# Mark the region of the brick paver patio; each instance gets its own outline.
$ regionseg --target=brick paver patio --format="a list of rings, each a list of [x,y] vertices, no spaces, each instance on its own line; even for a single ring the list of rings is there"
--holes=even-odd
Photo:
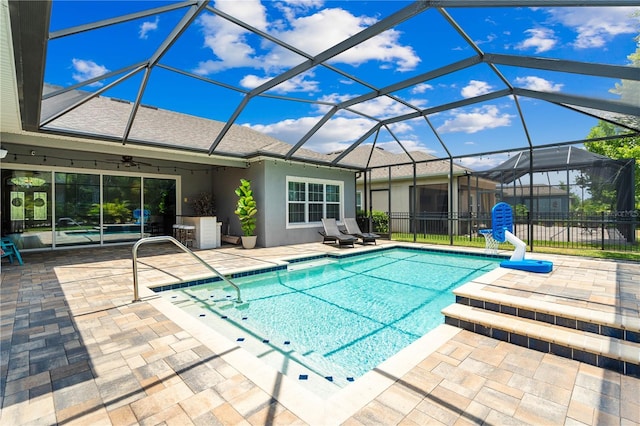
[[[122,246],[24,254],[24,267],[2,262],[0,368],[1,425],[34,425],[67,424],[89,425],[170,424],[184,425],[343,424],[347,425],[502,424],[640,424],[640,379],[528,349],[443,325],[444,340],[411,365],[381,367],[375,374],[375,386],[356,382],[324,401],[308,394],[287,378],[267,369],[231,342],[213,342],[205,331],[173,317],[145,287],[141,291],[143,302],[132,303],[132,271],[131,248]],[[550,275],[517,275],[501,279],[513,282],[539,296],[538,290],[571,290],[582,307],[589,303],[614,304],[637,314],[640,288],[620,290],[611,271],[624,267],[625,280],[640,282],[640,265],[601,260],[554,257],[555,269]],[[364,250],[361,246],[345,250],[318,243],[247,251],[234,247],[196,252],[224,273],[241,268],[271,264],[289,256],[304,256],[327,251]],[[188,258],[165,246],[149,247],[140,250],[141,284],[155,284],[196,273]],[[160,265],[172,274],[152,269]]]

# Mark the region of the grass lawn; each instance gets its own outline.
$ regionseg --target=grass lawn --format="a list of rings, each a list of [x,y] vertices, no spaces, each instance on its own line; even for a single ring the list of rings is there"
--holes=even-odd
[[[634,246],[635,252],[627,251],[612,250],[596,248],[550,247],[544,247],[542,242],[534,241],[534,253],[545,253],[561,255],[569,255],[620,260],[640,261],[640,250],[638,246]],[[483,238],[472,238],[460,236],[454,236],[453,241],[453,246],[476,247],[481,248],[485,248],[485,242]],[[416,241],[419,243],[443,245],[450,245],[448,236],[437,235],[433,236],[427,235],[418,235]],[[408,236],[405,234],[393,234],[391,238],[395,241],[400,241],[413,242],[413,236]],[[513,246],[509,243],[503,243],[498,245],[500,250],[513,250]],[[640,232],[637,240],[640,241]]]

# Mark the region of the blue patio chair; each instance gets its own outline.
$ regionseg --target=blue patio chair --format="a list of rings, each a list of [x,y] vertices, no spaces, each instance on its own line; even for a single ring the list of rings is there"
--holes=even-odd
[[[147,223],[150,217],[150,211],[147,209],[142,210],[140,209],[135,209],[133,212],[133,216],[136,221],[135,223],[140,223],[141,221],[141,216],[144,215],[144,222]]]
[[[8,257],[10,263],[13,263],[13,259],[16,258],[20,265],[23,265],[23,261],[19,251],[15,245],[12,240],[7,237],[4,237],[0,240],[1,258]]]

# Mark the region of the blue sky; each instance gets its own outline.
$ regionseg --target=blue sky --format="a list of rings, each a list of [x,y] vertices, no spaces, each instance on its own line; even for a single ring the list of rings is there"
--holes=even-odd
[[[628,66],[627,56],[635,51],[640,25],[640,7],[445,9],[484,53],[532,56]],[[205,10],[162,58],[159,63],[248,91],[306,59]],[[474,51],[437,10],[431,9],[334,58],[329,64],[377,89],[475,55]],[[236,0],[210,2],[212,6],[309,54],[317,54],[410,4],[402,1],[276,1]],[[159,47],[186,11],[181,9],[50,41],[45,78],[46,83],[68,86],[146,60]],[[331,108],[327,105],[370,92],[371,88],[324,67],[315,67],[266,93],[300,100],[294,101],[262,97],[251,100],[236,121],[294,145]],[[514,102],[509,96],[429,116],[432,123],[454,156],[526,146],[525,133]],[[142,102],[149,105],[226,122],[243,98],[243,94],[156,67],[151,75]],[[427,108],[503,89],[504,85],[487,64],[478,65],[398,91],[393,95],[419,108]],[[407,106],[388,97],[380,97],[336,114],[304,147],[325,153],[345,148],[373,126],[370,117],[385,118],[411,112]],[[597,120],[536,99],[519,99],[531,137],[536,145],[584,138]],[[505,66],[499,66],[500,72],[517,87],[616,100],[618,96],[609,92],[616,80]],[[120,15],[172,4],[168,2],[138,1],[54,1],[50,30],[54,31]],[[409,149],[420,149],[441,157],[446,154],[423,118],[391,125],[394,135]],[[134,100],[142,80],[141,73],[105,92],[105,96]],[[377,144],[395,152],[400,149],[391,134],[382,132]],[[113,81],[116,77],[92,84],[93,91]]]

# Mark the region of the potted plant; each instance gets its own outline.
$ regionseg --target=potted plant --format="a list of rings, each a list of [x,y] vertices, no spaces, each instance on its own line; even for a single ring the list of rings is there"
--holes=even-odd
[[[183,225],[195,226],[193,247],[201,249],[208,249],[220,246],[220,225],[217,221],[216,215],[216,204],[214,194],[203,192],[193,199],[192,204],[195,216],[183,216],[182,221]]]
[[[244,179],[240,179],[240,186],[235,190],[235,194],[239,197],[237,204],[237,207],[234,213],[237,215],[240,221],[243,234],[242,239],[242,244],[244,248],[251,248],[255,247],[257,237],[255,236],[256,218],[255,216],[257,212],[256,204],[251,187],[251,181]]]
[[[216,211],[215,200],[214,196],[212,194],[203,192],[193,201],[193,206],[196,216],[215,216]]]

